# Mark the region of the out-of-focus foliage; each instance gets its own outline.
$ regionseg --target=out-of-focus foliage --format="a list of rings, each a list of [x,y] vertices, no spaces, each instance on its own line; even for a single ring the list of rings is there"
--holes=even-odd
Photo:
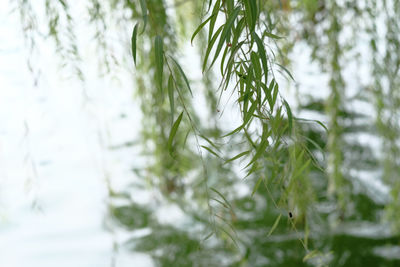
[[[399,130],[400,82],[399,73],[400,5],[399,1],[332,1],[314,0],[282,1],[232,0],[188,1],[140,0],[110,1],[87,0],[87,13],[96,33],[93,39],[98,43],[102,75],[113,71],[120,62],[127,61],[136,81],[135,93],[143,114],[139,157],[143,163],[133,168],[138,179],[123,192],[110,191],[109,221],[135,235],[125,245],[133,250],[147,252],[159,266],[396,266],[400,264],[398,253],[400,249],[400,155]],[[74,27],[74,16],[67,1],[46,0],[43,4],[48,25],[46,35],[52,38],[63,63],[84,81]],[[17,6],[28,43],[32,48],[38,35],[31,1],[19,0]],[[306,88],[296,81],[301,74],[289,71],[293,64],[314,64],[319,71],[308,79],[320,80],[319,88]],[[121,29],[121,39],[127,42],[121,56],[115,57],[107,36],[111,27]],[[223,116],[225,109],[240,114],[236,127]],[[153,197],[145,205],[134,196],[139,190],[148,192]],[[299,62],[297,48],[311,50],[308,62]],[[207,109],[199,109],[200,99],[205,99]],[[194,79],[194,71],[203,78],[199,81]],[[168,215],[159,215],[162,209],[169,211]],[[313,90],[323,95],[315,97]],[[173,221],[165,222],[169,214]]]

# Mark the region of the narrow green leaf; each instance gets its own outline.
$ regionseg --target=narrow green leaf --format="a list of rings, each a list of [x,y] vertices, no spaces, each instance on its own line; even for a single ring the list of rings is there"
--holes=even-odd
[[[217,19],[220,7],[221,1],[222,0],[217,0],[214,6],[212,13],[213,16],[211,20],[210,21],[209,28],[209,32],[208,41],[210,42],[212,34],[213,34],[214,27]]]
[[[230,209],[229,206],[228,206],[223,202],[215,198],[211,197],[210,199],[215,201],[220,204],[225,208],[229,210]]]
[[[147,9],[146,0],[140,0],[140,4],[142,13],[143,24],[144,22],[143,28],[141,34],[144,32],[147,24]]]
[[[272,106],[271,108],[272,110],[276,102],[279,90],[279,85],[276,83],[274,86],[273,91],[273,93]]]
[[[218,28],[218,29],[215,33],[213,37],[209,40],[207,48],[204,59],[202,68],[202,72],[204,72],[206,68],[209,55],[216,40],[221,32],[222,32],[224,25],[223,25]]]
[[[267,57],[263,42],[262,41],[255,32],[254,34],[254,38],[256,42],[259,56],[261,60],[263,67],[265,79],[265,83],[267,83],[268,79],[268,64]]]
[[[212,146],[219,151],[221,150],[215,145],[215,143],[210,140],[210,139],[203,135],[200,135],[200,137],[201,137],[205,140]]]
[[[209,0],[208,7],[206,13],[208,13],[211,8],[212,0]]]
[[[172,74],[169,76],[168,83],[168,94],[169,98],[170,108],[171,117],[173,118],[174,110],[174,83],[173,79]]]
[[[137,22],[133,29],[131,40],[131,44],[132,54],[135,66],[136,66],[136,54],[137,40],[137,36],[138,24]]]
[[[168,140],[167,145],[170,153],[172,153],[173,149],[172,145],[173,143],[174,138],[176,134],[182,119],[183,113],[182,111],[181,113],[177,119],[174,123],[171,129]]]
[[[262,72],[260,63],[259,58],[259,56],[253,51],[252,51],[250,56],[253,67],[253,68],[256,78],[258,81],[261,80],[261,76]]]
[[[257,19],[257,7],[256,0],[244,0],[246,19],[247,19],[247,23],[249,27],[251,33],[254,32]]]
[[[288,118],[289,132],[292,133],[293,118],[291,110],[289,105],[286,100],[283,100],[283,102],[285,106],[287,113]]]
[[[224,195],[214,188],[212,187],[210,187],[210,189],[219,195],[230,208],[232,208],[230,204],[224,196]]]
[[[262,107],[267,100],[268,100],[268,102],[271,108],[272,98],[270,92],[267,87],[264,83],[261,83],[261,88],[263,89],[264,93],[264,100],[263,98]]]
[[[254,93],[254,91],[250,91],[246,92],[241,96],[237,99],[237,102],[245,101],[249,101],[248,100]]]
[[[276,63],[283,71],[284,69],[284,73],[285,71],[287,75],[294,81],[295,81],[294,78],[287,68],[282,65],[278,63]]]
[[[310,138],[309,138],[306,136],[301,136],[304,138],[309,142],[318,150],[324,155],[322,156],[326,156],[323,154],[325,154],[323,149],[320,145]]]
[[[320,126],[324,128],[324,129],[328,134],[328,129],[322,122],[318,120],[314,120],[301,118],[295,118],[293,119],[302,121],[311,122],[315,122],[320,125]]]
[[[263,179],[264,178],[260,177],[257,182],[253,189],[252,194],[251,192],[251,197],[253,197],[255,193],[258,189],[260,185],[263,180]]]
[[[240,158],[250,153],[250,151],[245,151],[241,153],[240,153],[233,157],[225,161],[225,164],[231,162]]]
[[[296,170],[295,176],[294,174],[293,179],[295,179],[302,174],[304,170],[308,167],[311,162],[311,159],[308,159],[301,167],[297,172]]]
[[[259,166],[259,163],[258,165],[256,161],[248,171],[246,175],[243,179],[245,179],[253,173],[254,173],[263,168],[262,166]]]
[[[232,14],[228,19],[221,34],[218,45],[217,46],[216,51],[214,55],[214,58],[211,64],[210,65],[210,69],[218,57],[219,54],[230,32],[234,22],[239,13],[240,9],[240,7],[237,7],[232,13]]]
[[[265,151],[269,143],[267,139],[268,138],[263,138],[261,142],[260,143],[257,148],[256,153],[252,159],[245,168],[246,168],[256,161],[256,160],[262,156]]]
[[[183,142],[183,148],[186,146],[187,140],[191,130],[189,129],[186,134]]]
[[[265,31],[263,34],[273,39],[281,39],[284,38],[276,35]]]
[[[280,214],[275,221],[267,236],[270,236],[276,228],[278,225],[281,218],[282,214]]]
[[[224,68],[226,56],[227,56],[230,50],[230,47],[228,46],[226,46],[224,50],[224,52],[221,60],[220,71],[222,76],[224,76]],[[231,62],[227,62],[227,66],[226,67],[228,70],[232,68],[232,64],[229,63]]]
[[[211,153],[212,154],[219,158],[221,157],[214,151],[210,148],[206,146],[201,145],[201,147],[205,149]]]
[[[232,232],[236,234],[236,231],[233,225],[226,219],[222,216],[216,213],[215,216],[218,218],[226,225],[232,230]],[[232,212],[232,211],[230,208],[230,212]],[[234,213],[230,213],[232,214]]]
[[[214,235],[214,232],[209,233],[206,237],[205,236],[202,240],[203,242],[207,240],[213,235]]]
[[[239,247],[236,241],[231,234],[222,227],[219,227],[219,229],[221,229],[232,241],[237,249],[239,249]]]
[[[155,38],[155,51],[156,71],[156,78],[158,85],[159,89],[162,90],[163,69],[163,42],[161,37],[157,35]]]
[[[310,252],[305,255],[303,259],[303,262],[305,262],[310,259],[315,257],[318,256],[319,252],[316,250],[314,250]]]
[[[193,97],[193,94],[188,80],[183,70],[179,64],[174,58],[170,56],[170,57],[177,67],[179,71],[179,72],[183,78],[188,89],[192,97]]]
[[[255,102],[253,102],[253,103],[249,110],[247,111],[244,110],[244,117],[243,126],[247,125],[251,118],[252,118],[255,111],[257,107],[257,103]]]
[[[244,125],[243,124],[241,125],[232,131],[227,134],[221,137],[225,137],[235,134],[237,132],[238,132],[244,128]]]
[[[252,21],[253,19],[253,25],[251,31],[254,32],[255,28],[258,18],[257,1],[255,0],[249,0],[250,4],[251,12],[251,14],[253,18]]]
[[[210,17],[200,24],[194,32],[191,38],[191,44],[192,44],[195,37],[206,24],[215,16],[216,16],[216,14],[212,14]]]
[[[232,43],[231,43],[233,48],[238,49],[234,47],[236,47],[238,43],[240,38],[242,35],[245,25],[245,18],[241,18],[237,23],[235,29],[233,31],[234,34],[232,39]],[[242,43],[245,41],[241,41]],[[240,46],[239,47],[240,49]]]

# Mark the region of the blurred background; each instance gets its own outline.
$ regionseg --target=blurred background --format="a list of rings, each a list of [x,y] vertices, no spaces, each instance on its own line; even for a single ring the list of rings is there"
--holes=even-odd
[[[267,150],[257,162],[259,168],[246,177],[245,167],[251,158],[226,161],[242,152],[251,149],[244,134],[220,138],[240,125],[240,112],[231,86],[220,95],[218,66],[204,74],[201,70],[208,31],[201,31],[191,46],[190,39],[206,11],[202,1],[176,1],[146,0],[147,28],[139,35],[136,67],[132,60],[131,39],[133,26],[144,19],[143,1],[91,0],[77,2],[58,0],[30,1],[0,1],[0,266],[20,267],[25,266],[284,266],[400,266],[400,112],[399,70],[400,64],[400,3],[396,1],[332,1],[314,0],[257,2],[261,21],[270,31],[284,38],[272,35],[266,46],[280,95],[287,100],[296,119],[297,138]],[[191,85],[193,97],[186,91],[180,96],[159,92],[155,85],[154,37],[162,32],[165,51],[178,60]],[[171,151],[168,138],[172,124],[182,110],[188,110],[193,117],[183,119]],[[300,182],[292,185],[289,172],[292,168],[298,172],[295,176]],[[309,157],[296,153],[299,143]],[[184,89],[185,79],[176,82]],[[162,82],[167,89],[169,80],[165,78]]]

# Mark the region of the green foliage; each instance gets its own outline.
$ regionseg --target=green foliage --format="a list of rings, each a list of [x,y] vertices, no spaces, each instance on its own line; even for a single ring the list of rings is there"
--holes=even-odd
[[[146,189],[158,196],[156,204],[140,205],[128,198],[123,206],[112,203],[109,210],[110,216],[116,224],[133,232],[146,228],[150,233],[130,240],[127,245],[134,250],[147,252],[160,266],[398,266],[398,259],[384,258],[377,251],[384,246],[398,246],[400,214],[399,113],[400,102],[399,87],[399,27],[400,3],[385,1],[380,6],[374,1],[270,1],[240,0],[192,1],[127,0],[103,2],[127,29],[133,26],[130,47],[135,66],[136,94],[144,117],[139,148],[145,163],[135,170],[140,182],[131,188],[126,188],[127,194]],[[311,51],[311,60],[327,78],[327,85],[318,84],[328,95],[321,99],[309,96],[310,90],[296,92],[297,102],[284,89],[291,86],[298,74],[290,72],[291,50],[297,46],[306,45]],[[62,47],[59,17],[65,15],[69,32],[72,19],[68,8],[61,12],[46,0],[49,31],[58,46]],[[194,81],[185,65],[185,45],[194,43],[201,61],[197,68],[203,77],[202,81]],[[370,64],[368,71],[372,79],[355,84],[358,89],[351,88],[346,77],[352,62]],[[218,108],[226,95],[233,98],[231,111],[240,114],[236,127],[226,128]],[[181,222],[164,223],[155,215],[159,207],[174,205],[184,214]],[[382,197],[360,178],[362,172],[380,176],[391,193]],[[381,236],[373,235],[373,228],[368,235],[354,231],[367,225],[391,230]],[[376,146],[360,141],[365,134],[380,140],[382,145]],[[208,110],[199,110],[197,103],[199,95],[206,99]],[[95,18],[105,16],[98,2],[92,12]],[[360,102],[377,112],[373,117],[358,106]],[[74,48],[69,56],[74,64],[78,61],[79,52]],[[385,37],[378,33],[381,18],[385,19]],[[362,33],[369,37],[369,47],[364,49],[365,42]],[[26,6],[21,5],[21,15],[26,13]],[[207,112],[207,122],[199,118]],[[61,56],[65,56],[64,49],[59,49]],[[73,37],[67,45],[73,44]]]

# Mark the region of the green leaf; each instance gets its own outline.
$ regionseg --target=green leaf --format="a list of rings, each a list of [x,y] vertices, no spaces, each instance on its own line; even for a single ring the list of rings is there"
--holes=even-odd
[[[320,125],[320,126],[324,128],[324,129],[328,134],[328,129],[322,122],[318,120],[307,119],[301,118],[297,118],[297,117],[293,119],[302,121],[311,122],[315,122]]]
[[[229,206],[228,206],[223,202],[215,198],[211,197],[210,199],[215,201],[225,208],[229,210]]]
[[[208,43],[207,49],[205,55],[202,68],[202,69],[203,74],[206,68],[209,55],[216,40],[221,32],[222,32],[224,25],[223,25],[219,27],[219,28],[211,39]]]
[[[260,177],[257,182],[253,189],[252,194],[251,192],[251,197],[253,197],[255,193],[258,189],[260,185],[263,180],[263,179],[264,178]]]
[[[282,65],[278,63],[275,64],[278,65],[283,71],[284,69],[284,73],[285,71],[287,75],[294,81],[295,81],[293,77],[289,71],[288,72],[287,68]]]
[[[174,58],[170,56],[170,57],[177,67],[179,71],[179,72],[183,78],[188,89],[192,97],[193,97],[193,94],[188,80],[183,70],[179,64]]]
[[[140,0],[140,4],[142,13],[142,17],[144,24],[141,34],[144,32],[147,24],[147,9],[146,0]]]
[[[261,80],[261,76],[262,72],[260,63],[258,55],[253,51],[252,51],[250,56],[253,67],[254,72],[257,80]]]
[[[304,170],[308,167],[311,162],[311,159],[308,159],[301,167],[297,172],[296,170],[296,172],[292,179],[295,179],[302,174]]]
[[[223,233],[224,232],[231,240],[234,244],[237,249],[239,249],[239,246],[236,241],[231,234],[222,227],[219,227],[220,231],[221,229]]]
[[[269,144],[268,139],[262,137],[262,141],[260,143],[257,148],[256,153],[252,159],[245,168],[246,168],[256,161],[257,159],[261,157],[261,156],[265,151],[267,147]]]
[[[241,125],[232,131],[227,134],[221,137],[226,137],[231,135],[237,132],[238,132],[244,128],[244,125],[243,124]]]
[[[230,50],[230,48],[231,47],[227,46],[226,47],[224,50],[224,52],[221,60],[220,69],[221,75],[224,76],[224,68],[226,56],[227,56]],[[227,66],[225,67],[229,70],[230,68],[231,70],[232,64],[229,63],[231,62],[227,62]]]
[[[248,171],[246,175],[243,179],[245,179],[253,173],[257,172],[257,171],[262,169],[263,167],[258,165],[256,161]]]
[[[263,42],[262,41],[255,32],[254,34],[254,38],[256,42],[258,50],[258,53],[261,60],[263,66],[265,79],[265,83],[267,83],[268,79],[268,66],[266,53]]]
[[[211,153],[212,154],[219,158],[220,158],[220,156],[210,148],[206,146],[201,145],[201,147],[205,149]]]
[[[168,92],[170,107],[171,116],[173,119],[174,109],[174,84],[173,77],[174,76],[170,75],[168,81]]]
[[[182,111],[181,113],[177,119],[174,123],[171,129],[168,140],[167,144],[169,152],[172,153],[173,149],[172,145],[173,141],[178,129],[182,119],[183,113]]]
[[[250,29],[250,33],[254,32],[256,23],[257,21],[257,5],[256,0],[244,0],[246,19],[247,19],[247,23]]]
[[[288,121],[289,128],[289,132],[292,133],[293,118],[291,110],[289,105],[286,100],[283,100],[283,102],[287,111]]]
[[[244,110],[244,115],[243,126],[247,125],[247,124],[253,116],[254,113],[257,107],[257,104],[258,103],[254,102],[248,111]]]
[[[202,240],[202,242],[206,241],[207,240],[212,236],[214,235],[214,232],[209,233],[206,237],[205,236]]]
[[[210,69],[218,57],[219,54],[224,44],[227,39],[227,37],[230,32],[234,22],[239,13],[240,9],[240,7],[237,7],[232,13],[232,14],[228,19],[221,34],[218,45],[217,46],[216,51],[214,55],[214,58],[211,64],[210,65]]]
[[[316,250],[314,250],[310,252],[305,255],[303,259],[303,262],[307,261],[307,260],[315,257],[318,256],[319,252]]]
[[[131,41],[132,54],[135,66],[136,66],[136,48],[137,38],[138,22],[134,27],[132,34]]]
[[[220,7],[221,0],[217,0],[214,6],[212,13],[213,16],[211,20],[210,19],[209,30],[209,34],[208,38],[209,42],[213,33],[214,28],[218,15]]]
[[[305,139],[309,142],[318,150],[322,153],[325,158],[324,151],[324,150],[320,145],[310,138],[306,137],[308,136],[303,136],[301,137]]]
[[[231,162],[244,156],[250,153],[249,149],[248,151],[243,151],[245,152],[240,153],[233,157],[225,161],[225,164]]]
[[[276,228],[278,225],[281,218],[282,214],[280,214],[275,221],[267,236],[270,236]]]
[[[186,134],[183,142],[183,147],[185,147],[187,142],[187,140],[191,130],[189,129]]]
[[[161,37],[157,35],[155,38],[155,51],[156,71],[156,78],[158,85],[159,89],[162,90],[162,86],[163,68],[163,42]]]
[[[219,151],[221,150],[215,145],[215,143],[210,140],[210,139],[203,135],[200,135],[200,137],[201,137],[205,140],[212,146]]]
[[[191,44],[192,44],[195,37],[206,24],[215,16],[216,16],[216,14],[212,14],[210,17],[200,24],[194,32],[191,38]]]
[[[212,186],[210,189],[219,195],[230,208],[232,208],[232,207],[225,197],[224,196],[224,195],[214,188]]]
[[[263,34],[264,35],[265,35],[273,39],[280,39],[284,38],[271,33],[265,31]]]
[[[279,86],[276,82],[273,89],[273,94],[272,105],[271,109],[273,108],[276,102],[278,93],[279,91]]]

